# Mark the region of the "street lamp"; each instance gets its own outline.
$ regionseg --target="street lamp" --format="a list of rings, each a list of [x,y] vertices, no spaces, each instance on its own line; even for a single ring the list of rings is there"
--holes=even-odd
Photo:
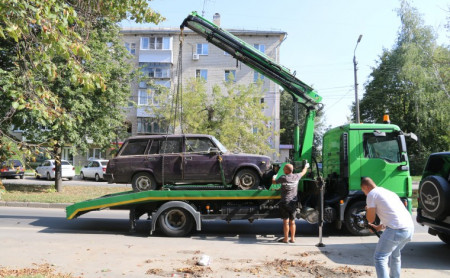
[[[358,38],[354,51],[353,63],[354,65],[354,79],[355,95],[356,117],[356,123],[360,123],[359,100],[358,97],[358,92],[357,73],[357,63],[355,53],[358,45],[361,40],[362,36],[362,33]]]

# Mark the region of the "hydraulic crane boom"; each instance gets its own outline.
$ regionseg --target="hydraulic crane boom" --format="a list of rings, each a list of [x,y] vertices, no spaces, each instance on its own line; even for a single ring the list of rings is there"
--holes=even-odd
[[[321,103],[322,98],[309,86],[297,78],[285,67],[278,64],[269,57],[252,46],[211,22],[193,12],[183,22],[179,28],[182,30],[187,27],[205,38],[211,43],[232,55],[236,59],[283,87],[285,91],[292,95],[296,104],[296,126],[294,132],[294,160],[298,161],[306,159],[310,161],[313,141],[314,125],[314,121],[317,110],[321,107]],[[298,119],[298,104],[301,104],[307,108],[307,114],[302,136],[302,141],[300,144],[300,133]]]

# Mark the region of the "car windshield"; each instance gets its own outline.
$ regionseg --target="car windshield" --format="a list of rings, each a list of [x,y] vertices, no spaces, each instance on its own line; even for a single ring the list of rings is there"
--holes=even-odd
[[[222,145],[216,138],[212,137],[212,139],[213,141],[220,150],[223,153],[229,152],[228,151],[225,146]]]
[[[11,167],[9,166],[18,167],[22,166],[22,164],[19,160],[9,160],[5,162],[0,163],[2,164],[0,165],[5,166]]]

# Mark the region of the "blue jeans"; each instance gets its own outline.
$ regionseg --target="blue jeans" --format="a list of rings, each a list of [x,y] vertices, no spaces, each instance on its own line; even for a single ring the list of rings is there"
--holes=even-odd
[[[410,228],[400,229],[396,229],[386,228],[386,229],[381,236],[376,248],[374,256],[376,272],[378,278],[395,278],[400,277],[401,269],[401,250],[412,238],[414,228]],[[390,269],[389,273],[388,265]]]

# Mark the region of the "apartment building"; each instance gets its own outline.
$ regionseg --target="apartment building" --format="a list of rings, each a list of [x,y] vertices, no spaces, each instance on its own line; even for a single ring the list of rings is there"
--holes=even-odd
[[[186,28],[183,32],[182,63],[182,72],[183,80],[187,80],[193,77],[203,77],[207,82],[207,87],[210,91],[214,85],[222,85],[232,73],[236,82],[242,84],[249,84],[260,79],[263,83],[262,89],[265,97],[260,100],[265,103],[265,115],[270,118],[269,125],[273,132],[268,142],[274,151],[267,154],[273,159],[278,159],[279,151],[279,131],[280,127],[279,116],[280,99],[279,86],[247,66],[237,61],[230,55],[219,48],[209,43],[202,37]],[[176,28],[121,28],[124,44],[133,56],[130,62],[137,67],[141,67],[144,74],[156,84],[165,86],[175,91],[177,83],[175,75],[177,67],[180,45],[180,30]],[[132,99],[137,105],[126,108],[127,120],[132,135],[164,133],[155,116],[152,112],[152,108],[156,105],[154,98],[154,91],[146,87],[147,81],[132,83]],[[231,33],[249,43],[270,57],[275,61],[279,63],[280,51],[280,46],[286,36],[286,32],[278,31],[242,30],[226,29]],[[215,25],[220,25],[220,17],[217,13],[214,18]]]

